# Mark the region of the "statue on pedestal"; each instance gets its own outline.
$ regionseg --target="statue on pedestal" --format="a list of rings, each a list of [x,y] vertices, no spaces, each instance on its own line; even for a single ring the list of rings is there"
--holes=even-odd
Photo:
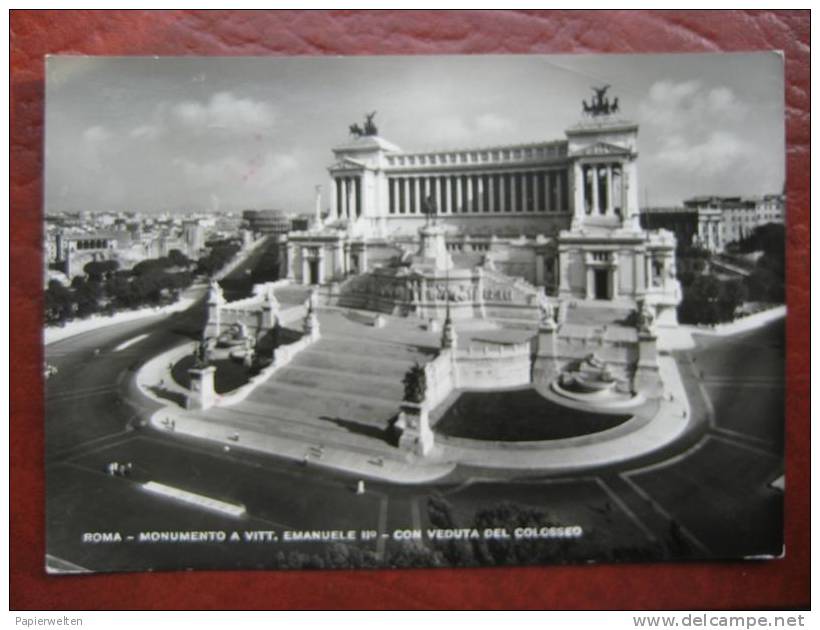
[[[212,279],[209,286],[208,299],[208,303],[218,303],[220,304],[224,302],[224,298],[222,289],[216,280]]]
[[[606,97],[606,93],[611,85],[605,85],[601,87],[592,87],[592,91],[596,94],[589,105],[586,100],[582,100],[583,114],[595,117],[609,115],[619,112],[619,102],[617,97],[611,101]]]
[[[639,300],[637,305],[636,326],[639,332],[643,334],[654,334],[654,326],[655,314],[654,310],[646,300]]]
[[[201,369],[208,367],[211,363],[211,358],[209,344],[207,338],[203,336],[199,342],[196,345],[194,349],[194,368]]]
[[[374,136],[378,135],[378,129],[373,121],[374,117],[377,112],[375,111],[365,115],[365,120],[363,126],[360,126],[357,122],[349,126],[349,130],[350,134],[358,138],[366,136]]]
[[[558,326],[555,317],[555,312],[557,308],[553,307],[543,288],[541,288],[538,293],[538,303],[540,314],[540,326],[549,330],[553,330]]]

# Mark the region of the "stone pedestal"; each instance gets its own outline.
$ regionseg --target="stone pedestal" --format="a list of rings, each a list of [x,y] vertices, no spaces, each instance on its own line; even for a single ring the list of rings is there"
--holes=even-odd
[[[273,327],[276,318],[274,308],[268,303],[264,303],[261,309],[260,329],[260,333],[269,330]]]
[[[653,333],[640,332],[638,336],[638,358],[633,381],[633,389],[635,393],[642,393],[647,397],[653,397],[660,396],[663,391],[663,385],[660,378],[658,362],[657,339]]]
[[[560,371],[557,358],[558,352],[557,326],[546,325],[542,324],[539,328],[535,363],[533,367],[533,382],[538,383],[549,383],[558,377]]]
[[[399,448],[413,453],[420,456],[425,456],[432,450],[434,443],[434,436],[429,424],[428,411],[421,404],[406,402],[402,402],[398,419],[396,425],[401,431],[399,442]]]
[[[214,384],[214,380],[216,368],[213,366],[209,366],[202,368],[193,368],[189,370],[190,380],[190,392],[186,400],[186,408],[193,410],[204,410],[213,407],[216,401],[216,394]]]
[[[280,306],[272,288],[269,285],[265,293],[265,297],[261,309],[261,328],[260,335],[265,331],[269,330],[275,325],[277,314],[280,308]]]
[[[455,347],[457,340],[457,334],[452,320],[449,313],[449,309],[443,326],[441,344],[442,349],[449,349]]]
[[[211,284],[207,297],[207,316],[204,334],[205,338],[216,337],[221,333],[221,314],[220,310],[225,302],[221,288],[214,280]]]
[[[308,337],[314,341],[319,339],[320,333],[319,321],[314,311],[310,309],[305,317],[303,321],[303,331],[306,337]]]
[[[439,225],[427,225],[419,229],[420,239],[420,245],[417,257],[424,263],[431,264],[434,269],[441,270],[451,269],[453,265],[452,260],[446,246],[446,231],[444,227]]]

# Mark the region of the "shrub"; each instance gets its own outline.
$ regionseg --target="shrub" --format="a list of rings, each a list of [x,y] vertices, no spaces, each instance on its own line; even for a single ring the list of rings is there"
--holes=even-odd
[[[408,371],[405,375],[403,380],[404,388],[404,400],[410,402],[417,403],[421,403],[425,400],[427,386],[426,379],[426,375],[423,367],[417,361]]]

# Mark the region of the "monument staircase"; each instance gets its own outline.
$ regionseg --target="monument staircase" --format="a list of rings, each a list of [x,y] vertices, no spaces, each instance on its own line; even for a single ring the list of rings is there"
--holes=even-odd
[[[342,313],[328,311],[321,317],[322,331],[320,339],[294,357],[292,361],[257,386],[246,399],[234,405],[211,408],[202,418],[238,428],[295,439],[303,439],[313,444],[331,443],[340,444],[384,454],[392,448],[389,429],[398,412],[404,392],[402,378],[415,362],[423,364],[433,358],[436,349],[425,344],[414,326],[410,335],[372,327]]]
[[[485,293],[485,310],[486,318],[494,321],[508,328],[517,328],[528,329],[536,327],[540,317],[538,305],[538,297],[539,289],[532,284],[520,277],[512,277],[493,269],[482,267]]]

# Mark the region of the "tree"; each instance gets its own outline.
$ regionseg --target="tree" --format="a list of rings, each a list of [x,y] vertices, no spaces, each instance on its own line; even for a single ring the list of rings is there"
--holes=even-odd
[[[678,310],[679,320],[684,323],[712,325],[732,320],[738,308],[748,297],[748,292],[742,280],[737,279],[721,280],[713,276],[705,275],[695,276],[690,285],[684,285],[684,295]]]
[[[73,314],[73,299],[72,292],[60,282],[55,280],[51,280],[45,292],[44,301],[45,318],[47,323],[52,324],[61,324],[70,319]]]
[[[76,313],[79,317],[84,317],[98,312],[100,301],[104,296],[101,284],[99,282],[88,280],[81,276],[76,276],[72,281],[72,298],[75,305]]]
[[[436,567],[443,565],[442,559],[438,553],[432,550],[419,541],[403,541],[398,543],[392,549],[387,560],[388,566],[396,568],[413,568]]]
[[[481,564],[501,565],[506,564],[531,564],[546,561],[555,556],[561,541],[530,539],[515,540],[511,538],[503,539],[495,539],[475,541],[476,553]],[[487,529],[505,529],[510,535],[518,527],[529,527],[534,528],[553,527],[559,525],[548,514],[540,510],[505,502],[488,509],[480,511],[476,514],[473,526],[480,531]]]
[[[403,378],[404,390],[404,400],[410,402],[417,403],[421,403],[425,400],[427,386],[426,379],[426,374],[423,367],[416,361]]]
[[[146,259],[135,265],[132,269],[133,274],[137,276],[153,273],[164,270],[171,265],[169,259],[165,258],[157,258],[155,259]]]
[[[748,290],[743,280],[737,279],[723,281],[721,294],[718,299],[718,303],[721,311],[721,317],[726,321],[733,319],[736,311],[748,298]]]
[[[178,249],[171,249],[168,254],[168,259],[172,266],[177,267],[184,267],[186,268],[191,265],[191,260],[186,256]]]
[[[433,545],[443,556],[449,566],[475,566],[476,562],[471,542],[463,540],[434,540]],[[437,493],[429,497],[427,502],[428,516],[432,526],[441,529],[458,529],[452,507],[446,499]]]
[[[93,261],[86,264],[83,268],[83,270],[90,280],[96,281],[100,281],[114,273],[119,269],[119,262],[115,260],[104,260],[100,261]]]

